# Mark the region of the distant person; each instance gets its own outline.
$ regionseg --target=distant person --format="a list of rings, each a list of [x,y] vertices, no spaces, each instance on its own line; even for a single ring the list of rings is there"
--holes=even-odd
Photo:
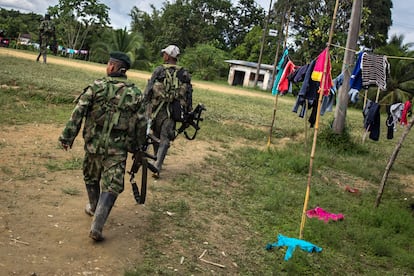
[[[184,114],[192,110],[192,91],[191,76],[187,70],[177,65],[177,60],[181,50],[175,45],[170,45],[161,51],[164,63],[155,69],[144,91],[145,100],[151,106],[152,118],[152,123],[151,127],[153,135],[160,139],[160,144],[154,144],[154,149],[157,159],[154,165],[158,172],[154,173],[153,177],[158,178],[165,158],[171,143],[174,140],[176,135],[175,130],[176,122],[182,122]]]
[[[144,117],[145,109],[143,105],[143,96],[140,90],[132,83],[127,81],[126,71],[130,68],[131,62],[128,56],[121,52],[112,52],[106,67],[107,77],[96,80],[84,89],[83,93],[77,98],[75,107],[72,113],[71,117],[59,138],[61,146],[66,150],[71,147],[80,130],[83,119],[84,121],[83,134],[85,155],[83,165],[83,174],[89,201],[85,209],[86,214],[94,217],[90,230],[89,237],[96,241],[102,241],[104,238],[102,234],[103,227],[118,196],[124,189],[124,177],[128,152],[134,152],[145,142],[147,122]]]
[[[39,28],[39,36],[40,52],[36,60],[38,63],[41,56],[43,56],[43,63],[45,63],[46,65],[47,59],[47,47],[50,46],[52,50],[55,54],[57,49],[55,49],[56,45],[56,43],[55,28],[53,23],[50,18],[50,14],[45,14],[44,18],[41,22]]]

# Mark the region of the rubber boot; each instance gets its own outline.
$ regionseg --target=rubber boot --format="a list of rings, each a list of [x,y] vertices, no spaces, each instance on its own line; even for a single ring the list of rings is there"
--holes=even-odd
[[[100,188],[99,184],[94,184],[90,185],[86,185],[86,189],[88,194],[89,204],[88,202],[85,208],[85,213],[89,215],[90,216],[94,216],[94,213],[96,209],[100,194]]]
[[[160,145],[157,152],[157,159],[154,165],[158,172],[153,174],[153,177],[158,178],[159,178],[159,174],[162,168],[163,163],[165,158],[167,154],[168,148],[169,150],[169,145]]]
[[[41,58],[41,53],[39,53],[38,58],[37,56],[36,62],[39,62],[40,56]]]
[[[97,206],[89,235],[89,237],[96,241],[103,241],[104,239],[102,232],[105,223],[116,200],[117,196],[116,194],[109,192],[103,192],[100,196]]]

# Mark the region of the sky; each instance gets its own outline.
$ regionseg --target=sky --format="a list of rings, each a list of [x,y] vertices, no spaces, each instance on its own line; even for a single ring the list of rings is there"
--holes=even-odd
[[[150,5],[153,4],[158,9],[162,8],[162,4],[168,0],[141,0],[137,1],[125,0],[120,0],[116,1],[112,0],[100,0],[100,2],[106,4],[110,9],[109,14],[112,27],[117,29],[126,27],[128,30],[131,19],[128,15],[134,5],[139,9],[150,13],[151,9]],[[400,35],[404,34],[404,43],[414,42],[414,0],[393,0],[392,18],[393,24],[389,31],[389,38],[394,34]],[[42,14],[46,13],[48,6],[52,6],[57,4],[59,0],[0,0],[0,6],[1,8],[18,10],[22,12],[32,12]],[[256,0],[257,3],[267,11],[269,8],[270,0]],[[236,4],[238,0],[231,0]],[[274,3],[278,0],[273,0],[272,3]]]

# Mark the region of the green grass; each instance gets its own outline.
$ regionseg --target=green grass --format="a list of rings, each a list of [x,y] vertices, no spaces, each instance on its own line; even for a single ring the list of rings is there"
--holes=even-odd
[[[409,205],[414,203],[414,196],[404,191],[404,184],[401,177],[413,175],[412,153],[414,149],[414,138],[410,132],[392,169],[379,208],[373,208],[378,187],[388,160],[403,130],[399,127],[393,140],[386,140],[386,128],[381,125],[381,139],[377,142],[367,139],[363,144],[362,111],[350,106],[347,112],[346,131],[340,136],[331,132],[329,126],[333,119],[333,113],[327,113],[321,118],[313,162],[309,208],[320,206],[333,213],[344,213],[344,221],[325,223],[316,219],[306,219],[303,238],[323,248],[323,252],[308,254],[297,248],[291,260],[283,261],[286,247],[269,251],[264,250],[265,244],[275,242],[278,233],[291,237],[298,237],[305,194],[314,132],[304,120],[291,111],[296,99],[290,95],[279,98],[271,148],[266,147],[274,106],[273,98],[235,96],[208,90],[194,90],[194,103],[203,102],[207,108],[197,139],[210,143],[210,151],[221,154],[210,155],[200,164],[195,164],[191,174],[178,174],[169,186],[148,187],[158,196],[146,204],[151,210],[147,227],[152,230],[144,237],[144,261],[128,271],[124,275],[191,274],[290,275],[414,275],[414,217]],[[9,86],[0,88],[0,125],[38,123],[64,124],[73,106],[72,101],[88,83],[101,74],[54,65],[42,66],[34,62],[1,56],[5,65],[0,69],[2,77],[0,83]],[[229,266],[225,269],[210,267],[213,272],[198,264],[197,256],[207,248],[211,259],[223,259],[219,252],[224,251],[238,267]],[[81,160],[70,160],[62,165],[56,161],[45,164],[50,172],[81,168]],[[345,185],[360,188],[360,194],[350,194],[343,189]],[[186,260],[176,274],[172,269],[184,254]],[[77,194],[70,188],[65,188],[64,194]],[[134,80],[142,89],[145,80]],[[8,168],[0,168],[6,174]],[[386,117],[382,114],[382,123]]]

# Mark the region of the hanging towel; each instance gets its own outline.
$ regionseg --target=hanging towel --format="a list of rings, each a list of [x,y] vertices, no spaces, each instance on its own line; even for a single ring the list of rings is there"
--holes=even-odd
[[[277,73],[272,89],[272,95],[277,95],[279,91],[278,90],[278,85],[283,72],[284,66],[286,65],[288,58],[288,53],[289,55],[288,49],[285,49],[283,54],[277,65]]]
[[[411,102],[407,100],[404,104],[404,107],[402,112],[401,119],[400,121],[401,125],[408,125],[407,116],[409,112],[410,111],[412,106]]]
[[[266,245],[266,250],[270,250],[274,247],[278,247],[287,246],[288,248],[285,255],[284,259],[285,261],[289,260],[292,256],[296,248],[296,247],[300,247],[301,249],[310,253],[315,252],[319,253],[323,249],[307,241],[293,238],[291,238],[278,234],[278,241],[275,243]]]
[[[289,59],[286,65],[283,70],[282,74],[279,81],[278,88],[278,93],[280,93],[283,95],[287,93],[289,89],[289,83],[290,83],[288,79],[289,74],[291,74],[295,69],[295,64],[291,61]]]
[[[316,81],[321,82],[323,78],[325,62],[327,59],[327,62],[326,75],[324,79],[324,83],[320,83],[320,87],[323,91],[324,95],[329,95],[330,89],[332,87],[331,66],[329,51],[329,48],[327,47],[320,53],[316,60],[315,66],[311,76],[312,80]]]
[[[386,56],[382,55],[371,54],[367,54],[363,55],[361,64],[362,78],[362,82],[363,86],[376,85],[380,90],[385,91],[386,89],[387,75],[389,71],[389,64],[387,60]]]

